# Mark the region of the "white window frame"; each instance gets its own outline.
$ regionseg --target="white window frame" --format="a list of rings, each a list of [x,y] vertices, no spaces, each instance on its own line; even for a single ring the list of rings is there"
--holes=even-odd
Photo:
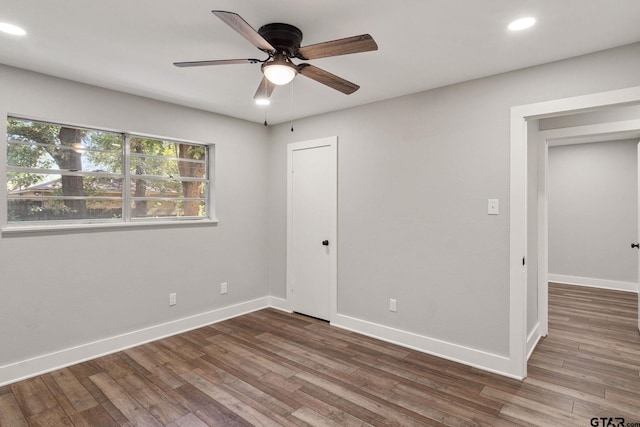
[[[38,119],[22,115],[8,114],[5,119],[0,130],[4,130],[4,140],[7,141],[7,120],[12,119],[37,122],[83,129],[121,134],[123,138],[123,161],[122,168],[123,190],[122,194],[123,214],[121,219],[83,219],[11,222],[8,221],[8,204],[9,196],[7,188],[7,173],[9,169],[6,147],[0,155],[0,172],[2,176],[0,186],[0,196],[3,200],[0,211],[1,219],[1,234],[15,234],[32,232],[98,229],[160,227],[207,225],[214,225],[218,223],[215,217],[214,200],[214,184],[215,144],[210,144],[178,138],[154,135],[150,134],[117,130]],[[206,148],[205,160],[206,168],[204,179],[193,179],[206,184],[205,201],[206,211],[204,217],[151,217],[137,218],[132,215],[131,204],[133,197],[128,190],[134,177],[130,170],[131,163],[130,142],[132,137],[137,137],[202,146]],[[77,172],[71,172],[72,175],[86,175],[97,176],[101,173]],[[149,176],[150,179],[159,179],[155,176]]]

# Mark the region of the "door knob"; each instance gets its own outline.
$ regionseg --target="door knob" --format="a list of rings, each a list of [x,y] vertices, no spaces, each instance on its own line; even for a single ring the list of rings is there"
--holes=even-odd
[[[631,248],[635,248],[640,249],[640,243],[633,244],[632,242],[631,247]]]
[[[329,245],[329,241],[328,240],[324,240],[323,242],[322,240],[322,245],[327,246]]]

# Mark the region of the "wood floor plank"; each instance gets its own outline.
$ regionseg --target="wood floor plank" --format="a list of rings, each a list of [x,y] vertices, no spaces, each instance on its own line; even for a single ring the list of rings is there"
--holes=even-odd
[[[544,414],[544,418],[539,420],[543,423],[549,423],[552,425],[588,425],[589,418],[583,418],[568,411],[560,410],[548,405],[536,402],[536,401],[512,395],[490,387],[486,387],[481,394],[485,396],[490,396],[506,403],[501,412],[514,416],[515,412],[512,410],[518,407],[522,409],[540,414]]]
[[[210,426],[245,427],[251,425],[237,414],[217,401],[212,399],[207,395],[193,385],[185,382],[185,384],[173,390],[172,395],[173,398],[187,408],[200,419]]]
[[[56,382],[51,374],[45,374],[41,376],[41,377],[44,382],[49,390],[53,395],[62,410],[70,417],[74,416],[77,412],[70,400],[65,394],[60,387]]]
[[[77,412],[83,412],[98,405],[98,403],[69,370],[65,368],[51,373],[51,377],[55,380],[61,391]]]
[[[29,425],[34,426],[52,426],[69,427],[73,427],[73,424],[71,420],[65,413],[61,407],[54,407],[28,417],[28,421]]]
[[[282,425],[295,425],[277,414],[272,413],[257,402],[249,404],[230,393],[224,385],[218,385],[210,382],[193,372],[188,372],[183,375],[186,380],[201,391],[229,409],[248,422],[253,425],[270,425],[276,422]]]
[[[49,390],[41,377],[36,378],[16,383],[11,386],[14,397],[24,414],[26,418],[45,412],[50,409],[58,407],[58,403],[53,395]]]
[[[506,426],[508,423],[500,421],[497,417],[497,410],[494,416],[489,416],[481,412],[477,412],[470,408],[456,405],[442,396],[435,396],[430,394],[420,393],[413,393],[400,385],[390,391],[384,392],[372,387],[364,387],[363,389],[376,396],[394,403],[399,406],[410,410],[438,424],[449,425],[477,425]]]
[[[107,411],[103,406],[95,406],[84,411],[77,413],[70,417],[75,427],[93,427],[97,426],[104,427],[116,427],[120,425]]]
[[[591,394],[565,387],[557,385],[531,377],[529,377],[524,381],[528,384],[532,384],[545,391],[546,394],[552,397],[557,394],[565,398],[572,399],[574,403],[595,404],[600,404],[604,401],[602,397],[597,397]],[[617,390],[605,390],[605,401],[608,394],[611,398],[607,403],[609,409],[615,411],[619,410],[626,411],[637,409],[637,403],[640,402],[640,395],[635,396],[631,395],[626,396]]]
[[[292,417],[304,422],[309,425],[315,426],[330,427],[342,427],[343,424],[338,423],[327,418],[307,407],[303,407],[293,412]]]
[[[193,414],[190,413],[173,422],[166,425],[166,427],[207,427],[207,424],[202,420]]]
[[[295,376],[301,380],[325,391],[334,396],[338,396],[342,399],[346,400],[379,416],[383,419],[387,418],[390,422],[394,422],[400,425],[424,425],[428,420],[419,421],[414,418],[424,418],[422,417],[413,417],[409,415],[406,412],[412,412],[409,408],[405,413],[398,405],[385,405],[381,403],[381,399],[373,399],[374,396],[369,393],[355,391],[343,385],[338,384],[323,377],[306,372],[301,372]]]
[[[549,335],[540,341],[529,362],[527,379],[519,381],[333,327],[324,321],[268,308],[79,364],[0,388],[0,426],[160,426],[177,427],[274,425],[297,426],[319,425],[334,426],[422,426],[426,425],[495,426],[525,425],[544,426],[585,426],[593,416],[624,416],[630,423],[640,422],[640,335],[637,330],[637,294],[565,285],[549,284]]]
[[[0,426],[11,426],[20,427],[27,426],[28,423],[13,394],[9,393],[0,395]]]
[[[315,397],[308,394],[301,390],[297,390],[291,399],[295,399],[301,405],[301,409],[309,409],[329,420],[343,426],[354,426],[372,425],[351,414],[333,406]]]
[[[97,386],[129,421],[136,425],[161,426],[160,422],[155,418],[121,387],[105,373],[99,373],[89,377]]]
[[[156,419],[163,424],[167,424],[187,415],[188,411],[172,398],[153,384],[147,379],[142,377],[137,374],[131,374],[116,380],[116,383],[139,403]]]

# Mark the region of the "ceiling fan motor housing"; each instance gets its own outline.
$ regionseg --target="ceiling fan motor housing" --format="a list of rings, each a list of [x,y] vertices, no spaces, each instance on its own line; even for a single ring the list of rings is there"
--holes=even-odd
[[[259,28],[258,33],[274,47],[279,52],[284,52],[289,57],[294,57],[300,47],[303,36],[302,32],[297,27],[283,23],[270,23]]]

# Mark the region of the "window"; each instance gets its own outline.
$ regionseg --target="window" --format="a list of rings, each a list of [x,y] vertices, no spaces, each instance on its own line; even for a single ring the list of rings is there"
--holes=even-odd
[[[131,216],[136,218],[185,216],[186,217],[201,217],[206,216],[207,172],[207,151],[206,146],[132,136],[130,140],[131,207]]]
[[[7,221],[9,225],[29,223],[34,225],[66,223],[113,223],[208,218],[208,146],[140,136],[15,118],[9,117],[7,123]]]

